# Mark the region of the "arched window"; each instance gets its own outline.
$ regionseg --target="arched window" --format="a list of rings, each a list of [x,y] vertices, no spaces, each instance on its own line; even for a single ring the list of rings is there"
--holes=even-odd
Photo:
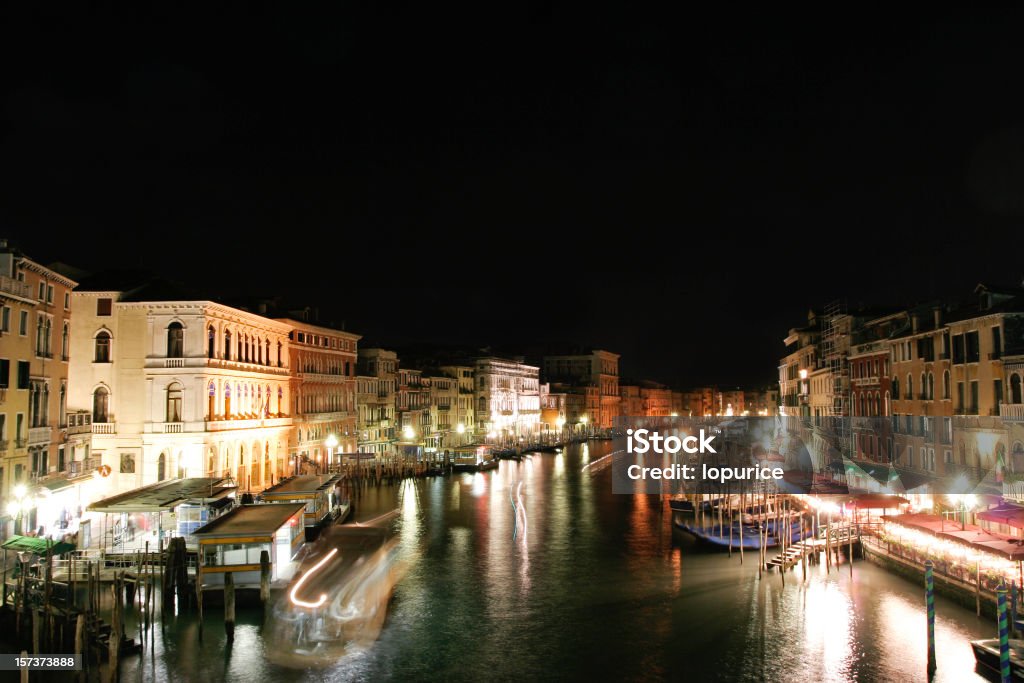
[[[245,361],[244,344],[244,336],[239,333],[237,341],[237,360],[241,362]]]
[[[100,332],[95,336],[94,357],[94,362],[101,363],[109,363],[111,356],[111,335],[105,330]]]
[[[166,471],[167,467],[166,458],[166,454],[162,452],[159,456],[158,460],[158,464],[157,473],[158,481],[163,481],[166,477]]]
[[[282,343],[278,340],[277,347],[277,366],[282,368]]]
[[[934,400],[934,375],[931,371],[928,374],[928,388],[927,392],[929,400]]]
[[[215,355],[215,339],[216,337],[214,328],[211,324],[208,329],[208,352],[208,358],[212,359]]]
[[[216,413],[216,388],[214,383],[212,380],[208,386],[208,420],[213,420]]]
[[[900,389],[899,380],[897,377],[893,377],[891,382],[892,386],[892,397],[895,401],[900,399]]]
[[[231,416],[231,388],[230,383],[225,382],[224,387],[224,413],[225,417]]]
[[[183,328],[181,324],[177,322],[172,322],[167,329],[167,358],[183,358]]]
[[[948,369],[943,372],[942,397],[944,399],[950,399],[950,373]]]
[[[926,376],[923,371],[920,376],[920,397],[923,399],[927,398],[927,383]]]
[[[272,395],[271,390],[271,386],[266,384],[266,394],[265,415],[269,417],[270,411],[270,407]]]
[[[62,359],[66,361],[69,357],[69,349],[68,345],[69,341],[69,327],[66,321],[63,325],[62,338]]]
[[[93,415],[92,420],[96,423],[107,423],[109,415],[108,411],[109,405],[109,392],[106,388],[101,386],[96,389],[93,394]]]
[[[884,396],[884,414],[887,416],[891,414],[890,393],[886,392]]]
[[[1022,403],[1022,384],[1021,375],[1017,373],[1011,374],[1010,385],[1010,389],[1011,403],[1016,404]]]
[[[906,392],[906,400],[913,400],[914,396],[913,389],[913,382],[912,375],[908,373],[907,377]]]
[[[224,333],[224,360],[231,360],[231,348],[232,336],[230,330],[226,329]]]
[[[269,339],[265,339],[265,348],[264,365],[270,365],[270,343]]]
[[[182,422],[182,406],[183,392],[181,384],[175,382],[168,386],[167,392],[166,415],[166,422]]]
[[[277,395],[277,413],[280,415],[282,412],[281,407],[282,409],[283,395],[283,388],[279,387]]]

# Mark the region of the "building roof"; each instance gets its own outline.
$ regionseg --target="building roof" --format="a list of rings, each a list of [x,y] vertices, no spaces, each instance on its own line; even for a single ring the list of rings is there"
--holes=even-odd
[[[172,509],[183,503],[190,502],[211,502],[227,496],[238,487],[230,480],[222,478],[190,478],[186,479],[172,479],[136,489],[97,501],[88,506],[88,510],[96,512],[116,513],[127,512],[158,512]]]
[[[297,494],[314,493],[333,485],[342,478],[337,474],[320,474],[318,475],[302,475],[290,477],[279,482],[273,486],[263,491],[262,496],[273,496],[287,494]]]
[[[305,508],[305,503],[266,503],[253,505],[242,505],[216,518],[193,532],[195,536],[210,538],[225,538],[251,536],[271,536],[294,516],[301,513]]]

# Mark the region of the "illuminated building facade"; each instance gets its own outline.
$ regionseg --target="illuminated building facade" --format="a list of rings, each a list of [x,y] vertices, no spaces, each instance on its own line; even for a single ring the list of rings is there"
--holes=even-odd
[[[293,427],[289,353],[289,324],[209,301],[158,299],[162,291],[159,283],[116,287],[100,278],[72,294],[72,311],[77,319],[71,335],[69,409],[91,413],[92,456],[107,475],[104,496],[176,477],[223,476],[234,477],[241,491],[259,491],[290,472],[288,445]]]
[[[6,514],[6,521],[18,521],[20,531],[30,531],[42,522],[49,528],[49,520],[37,519],[36,502],[42,481],[57,491],[72,486],[65,475],[71,468],[65,443],[67,422],[66,407],[70,320],[70,293],[76,285],[75,281],[30,259],[2,242],[0,246],[0,514]],[[51,495],[51,488],[44,487],[46,496]],[[66,524],[67,514],[59,521]]]
[[[539,368],[520,361],[493,357],[478,358],[475,363],[475,393],[477,430],[487,434],[494,434],[493,438],[504,441],[530,438],[538,433],[540,428],[540,395]]]
[[[288,318],[278,320],[290,327],[289,340],[292,410],[294,430],[289,452],[300,461],[309,460],[321,468],[330,463],[334,455],[357,452],[356,372],[359,335]]]
[[[588,421],[595,429],[609,429],[613,427],[615,419],[620,415],[619,370],[620,355],[604,350],[597,349],[584,354],[545,356],[543,360],[544,377],[547,382],[572,387],[586,397]],[[597,391],[584,391],[588,387]],[[596,400],[590,396],[597,396]]]
[[[357,407],[358,451],[382,455],[391,452],[397,438],[395,425],[396,417],[396,397],[398,362],[397,354],[393,351],[380,348],[367,348],[358,350],[357,369]]]

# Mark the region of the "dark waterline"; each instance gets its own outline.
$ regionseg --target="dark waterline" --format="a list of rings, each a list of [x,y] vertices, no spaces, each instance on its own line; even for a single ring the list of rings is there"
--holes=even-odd
[[[268,663],[260,609],[239,610],[234,646],[226,646],[221,612],[213,607],[204,622],[204,642],[198,642],[196,621],[190,614],[167,619],[151,650],[122,662],[123,681],[207,681],[554,680],[705,680],[912,681],[925,679],[925,627],[922,589],[864,562],[855,563],[852,585],[846,565],[826,578],[823,567],[814,567],[810,580],[801,584],[799,571],[788,574],[785,589],[775,573],[759,581],[755,562],[701,552],[671,527],[667,502],[655,496],[613,495],[606,459],[611,442],[592,442],[555,454],[538,454],[520,463],[504,461],[498,471],[412,481],[368,491],[359,501],[355,520],[364,521],[396,509],[392,523],[409,570],[395,590],[387,623],[376,644],[325,669],[300,671]],[[937,606],[938,681],[979,681],[968,640],[995,634],[995,623],[940,599]]]

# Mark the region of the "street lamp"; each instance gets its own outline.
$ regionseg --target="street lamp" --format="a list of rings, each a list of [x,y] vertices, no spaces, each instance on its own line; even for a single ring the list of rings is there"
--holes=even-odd
[[[415,438],[415,432],[411,426],[405,426],[403,430],[403,437],[407,440],[411,440]]]
[[[28,492],[27,487],[23,484],[19,484],[12,488],[12,494],[15,500],[8,503],[7,511],[15,520],[15,534],[23,534],[22,523],[23,513],[30,509],[25,499]]]
[[[966,530],[966,514],[969,509],[973,510],[977,503],[977,497],[973,494],[953,494],[949,496],[949,498],[959,504],[961,516],[961,530]]]
[[[458,441],[461,446],[464,442],[464,436],[466,429],[464,423],[458,423],[456,427],[456,432],[460,435]]]

